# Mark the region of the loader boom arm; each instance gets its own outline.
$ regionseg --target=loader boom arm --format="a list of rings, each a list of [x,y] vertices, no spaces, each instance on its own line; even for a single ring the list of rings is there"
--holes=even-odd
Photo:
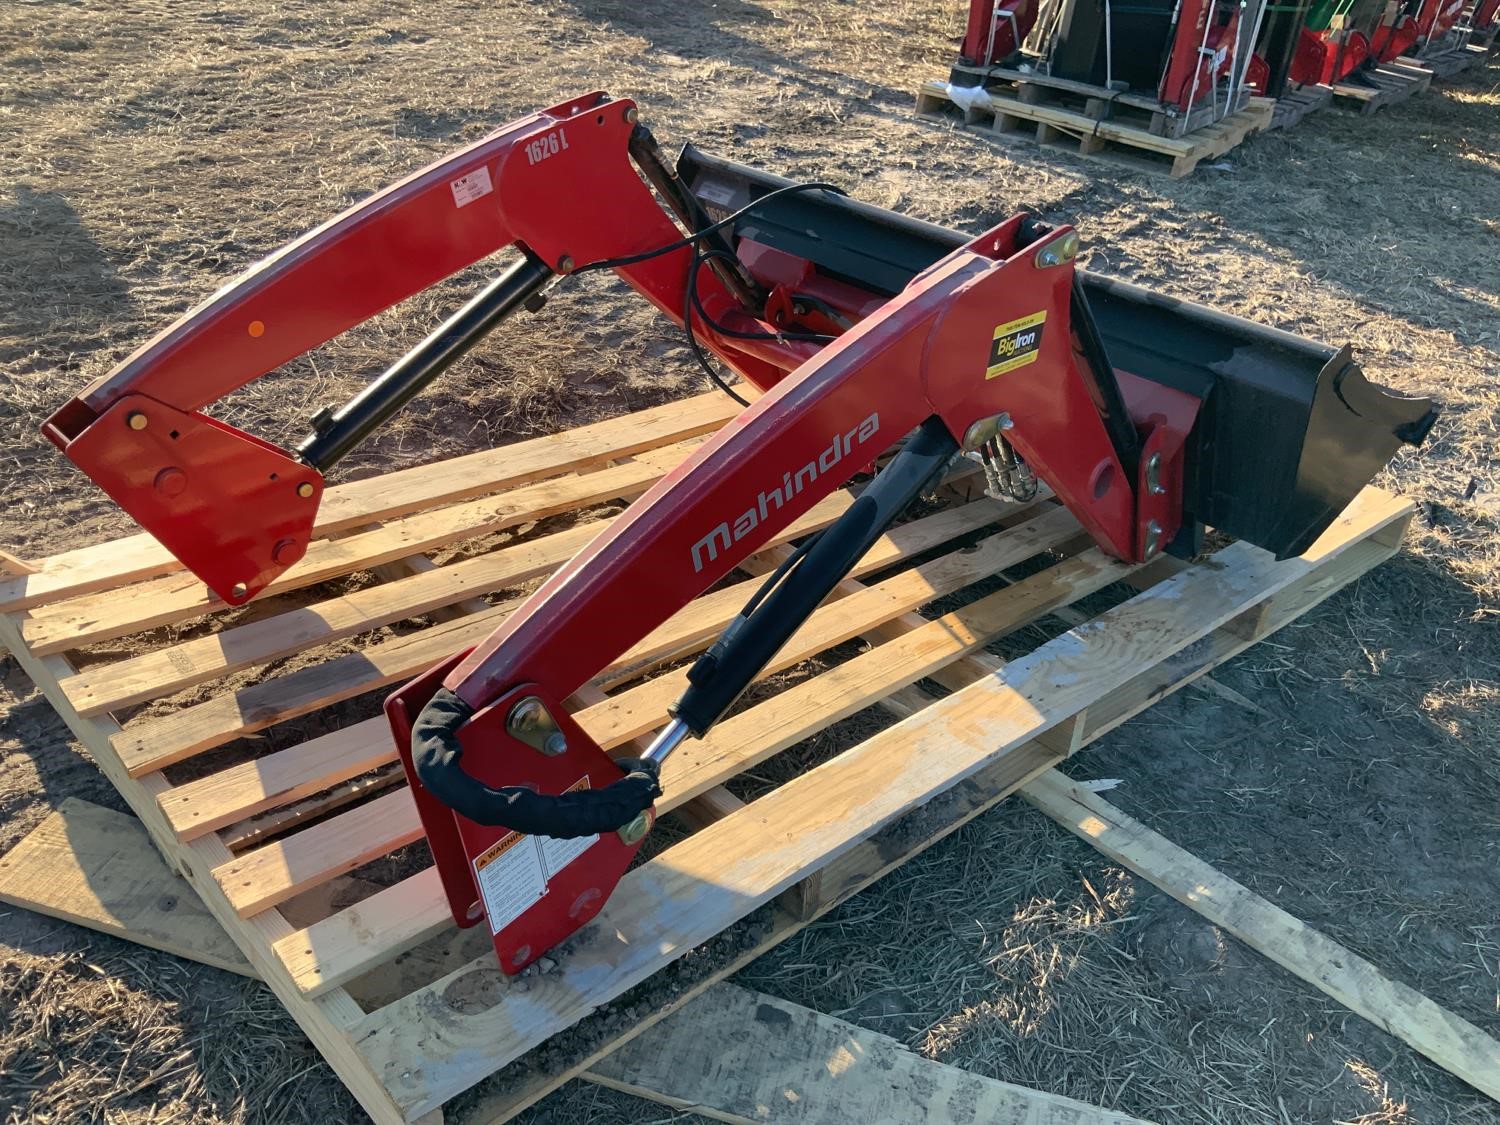
[[[486,328],[541,295],[547,282],[590,263],[649,251],[682,236],[630,162],[637,112],[633,103],[594,92],[526,117],[367,199],[256,265],[57,410],[44,424],[44,434],[231,605],[247,601],[302,556],[311,533],[328,461],[290,453],[207,417],[204,407],[414,294],[507,247],[519,247],[524,258],[494,300]],[[749,381],[766,387],[810,354],[806,345],[761,341],[751,346],[703,328],[701,341]],[[626,282],[680,324],[689,251],[685,248],[617,269]],[[720,323],[753,327],[713,271],[705,269],[699,277],[699,297]]]
[[[991,496],[1029,500],[1041,479],[1109,555],[1141,563],[1169,548],[1192,554],[1205,522],[1283,555],[1302,551],[1403,443],[1420,443],[1435,414],[1429,402],[1394,398],[1366,381],[1351,354],[1076,271],[1076,233],[1018,215],[973,238],[848,200],[830,185],[794,183],[688,149],[669,168],[630,102],[594,92],[519,120],[355,207],[261,263],[52,414],[43,432],[229,604],[246,602],[304,554],[328,467],[507,316],[537,309],[564,275],[610,268],[684,330],[694,351],[707,350],[763,393],[551,577],[488,638],[390,695],[385,706],[448,901],[460,926],[488,916],[503,968],[514,973],[597,914],[650,827],[659,760],[688,734],[701,735],[723,715],[784,642],[921,490],[962,453],[983,463]],[[616,659],[896,446],[900,448],[829,527],[802,541],[692,669],[672,719],[641,760],[612,760],[567,713],[565,702]],[[313,416],[310,436],[288,452],[205,414],[218,399],[413,294],[507,247],[520,258],[345,406]],[[549,857],[540,899],[517,906],[501,860],[524,834]]]

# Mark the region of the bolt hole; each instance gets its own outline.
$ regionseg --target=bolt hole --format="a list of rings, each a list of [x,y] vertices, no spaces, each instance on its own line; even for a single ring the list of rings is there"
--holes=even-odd
[[[1093,494],[1096,499],[1102,499],[1109,491],[1113,485],[1115,473],[1114,467],[1109,464],[1105,464],[1097,471],[1093,486]]]
[[[174,430],[169,432],[169,437],[174,440],[178,439],[180,435],[178,431]]]
[[[605,120],[604,114],[600,114],[596,116],[596,125],[603,125]]]
[[[279,479],[279,475],[274,472],[269,475],[269,480],[274,482]]]

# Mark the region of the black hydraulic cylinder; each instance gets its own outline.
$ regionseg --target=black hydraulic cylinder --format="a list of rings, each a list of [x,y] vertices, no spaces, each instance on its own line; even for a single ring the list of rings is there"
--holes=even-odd
[[[313,419],[314,431],[296,449],[301,461],[325,472],[511,314],[535,299],[554,274],[549,267],[528,252],[407,354],[397,361],[341,408]]]
[[[820,534],[807,551],[790,566],[763,598],[758,595],[690,670],[688,687],[670,712],[699,738],[727,711],[783,645],[903,511],[946,466],[960,447],[936,417],[925,422],[842,516]]]

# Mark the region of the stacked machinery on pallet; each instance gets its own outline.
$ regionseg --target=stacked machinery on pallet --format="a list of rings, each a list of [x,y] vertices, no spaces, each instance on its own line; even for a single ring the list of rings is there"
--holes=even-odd
[[[1183,117],[1207,107],[1206,122],[1235,111],[1250,92],[1279,98],[1291,83],[1308,86],[1358,82],[1363,72],[1446,40],[1456,27],[1481,36],[1500,20],[1500,0],[1477,0],[1466,14],[1463,0],[1162,0],[972,0],[952,82],[960,87],[982,84],[999,69],[1009,78],[1020,72],[1095,87],[1104,101],[1124,91],[1150,94],[1168,116]]]
[[[1470,36],[1482,39],[1486,42],[1491,42],[1500,26],[1500,0],[1477,0],[1467,14],[1467,26]]]
[[[455,922],[489,922],[503,969],[514,973],[596,916],[652,828],[660,762],[688,738],[706,734],[914,499],[962,457],[978,463],[994,497],[1031,500],[1044,480],[1106,553],[1135,564],[1198,550],[1205,524],[1284,557],[1303,552],[1401,445],[1422,441],[1435,416],[1430,402],[1392,397],[1365,379],[1349,348],[1332,348],[1075,269],[1078,234],[1019,214],[973,237],[852,201],[828,184],[789,182],[688,148],[669,165],[630,103],[594,92],[522,119],[364,202],[258,265],[59,409],[44,432],[230,605],[242,605],[304,556],[328,468],[508,315],[539,311],[571,273],[610,268],[681,326],[707,368],[707,351],[764,393],[619,517],[474,649],[457,653],[389,698],[386,711]],[[794,548],[690,671],[668,722],[640,759],[611,760],[565,704],[615,660],[887,452],[892,454],[841,516]],[[297,451],[284,451],[202,413],[214,400],[416,292],[507,247],[517,260],[452,319],[341,409],[319,413]],[[519,898],[500,859],[522,834],[540,837],[550,875]],[[1191,91],[1219,69],[1176,71],[1172,91]]]
[[[1217,120],[1240,108],[1254,79],[1251,49],[1264,7],[1262,0],[1053,0],[972,0],[954,79],[956,85],[973,85],[984,80],[986,68],[1020,66],[1050,77],[1096,87],[1104,100],[1126,91],[1154,96],[1168,116],[1187,116],[1200,108],[1208,108],[1207,120]],[[1031,35],[1037,54],[1023,54],[1022,45]]]
[[[1327,85],[1358,80],[1361,73],[1443,40],[1457,24],[1464,8],[1464,0],[1291,0],[1287,3],[1269,5],[1251,72],[1264,75],[1264,83],[1251,82],[1264,94],[1280,96],[1288,80],[1303,85]],[[1488,0],[1491,17],[1500,0]],[[1483,0],[1475,9],[1476,17],[1484,6]]]

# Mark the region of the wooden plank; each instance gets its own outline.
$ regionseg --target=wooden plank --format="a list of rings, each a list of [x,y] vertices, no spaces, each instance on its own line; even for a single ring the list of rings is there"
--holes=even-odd
[[[776,998],[721,982],[588,1070],[584,1079],[737,1125],[869,1125],[880,1122],[943,1125],[980,1122],[1014,1125],[1140,1125],[1140,1119],[1057,1095],[988,1078],[914,1054],[893,1038]]]
[[[254,970],[187,883],[169,868],[150,842],[148,834],[135,817],[68,796],[43,823],[0,859],[0,901],[232,972],[254,977]]]
[[[1125,569],[1098,556],[1089,565],[1078,567],[1078,586],[1049,577],[951,616],[955,620],[982,622],[990,631],[964,628],[952,622],[923,634],[928,646],[877,659],[868,653],[720,724],[719,728],[669,761],[664,769],[665,796],[656,807],[663,814],[706,792],[746,768],[869,704],[892,680],[891,664],[897,678],[918,679],[933,662],[952,659],[956,643],[982,644],[999,630],[1017,627],[1021,615],[1039,616],[1043,610],[1025,596],[1034,589],[1051,598],[1072,597],[1086,583],[1106,583]],[[371,804],[384,804],[379,814],[358,808],[246,855],[215,873],[242,914],[249,915],[410,842],[421,833],[414,806],[390,794]],[[946,556],[821,609],[810,618],[761,675],[768,675],[861,633],[867,624],[848,613],[855,603],[875,605],[868,621],[876,623],[1026,559],[1076,534],[1077,522],[1062,509],[1056,509],[999,534],[973,550]],[[575,719],[600,747],[614,749],[666,721],[666,703],[650,714],[606,699],[575,714]],[[893,600],[887,587],[914,588],[905,601]],[[685,680],[685,672],[669,678],[675,686],[668,699],[675,698]],[[744,599],[736,597],[725,612],[733,614]]]
[[[663,765],[664,796],[657,809],[666,811],[890,692],[913,682],[1058,606],[1119,579],[1131,569],[1095,550],[1051,568],[924,625],[723,722],[700,741],[688,743]],[[431,868],[282,940],[277,948],[294,979],[311,994],[347,982],[451,925],[446,902]],[[604,735],[587,710],[575,717],[596,739]],[[616,729],[616,735],[635,737],[637,722]],[[850,596],[818,612],[826,612],[852,600]],[[659,724],[665,717],[665,705],[652,722]]]
[[[790,1003],[722,983],[584,1074],[585,1079],[667,1104],[697,1108],[721,1120],[814,1123],[918,1121],[1006,1120],[1038,1125],[1130,1125],[1137,1120],[1058,1096],[981,1077],[914,1055],[895,1040]],[[251,976],[256,974],[187,883],[166,867],[136,818],[69,797],[47,821],[0,861],[0,900],[199,962]]]
[[[433,626],[415,634],[378,642],[361,650],[226,694],[131,727],[114,739],[117,751],[134,776],[142,776],[243,735],[403,679],[486,637],[521,601],[516,599],[461,619]],[[788,539],[826,525],[850,502],[847,493],[840,492],[825,500],[780,535]]]
[[[650,451],[631,463],[581,475],[545,481],[491,497],[392,520],[375,529],[336,539],[313,541],[302,561],[270,584],[263,596],[271,596],[394,561],[420,552],[621,497],[638,497],[693,450],[691,443]],[[183,590],[182,579],[167,583],[173,589],[160,597],[152,591],[114,591],[90,601],[86,617],[59,622],[58,629],[71,622],[81,629],[130,632],[206,613],[223,606],[195,581]],[[78,693],[75,703],[87,718],[108,710],[93,693],[94,682],[85,677],[71,677],[67,686]],[[125,617],[131,618],[128,629],[121,623]]]
[[[140,819],[158,850],[200,890],[203,900],[268,985],[376,1125],[405,1125],[407,1119],[351,1040],[347,1031],[364,1014],[350,996],[338,989],[308,1001],[291,983],[270,945],[293,930],[277,911],[268,911],[241,923],[211,875],[211,869],[230,858],[228,850],[213,835],[180,846],[156,806],[156,797],[168,784],[159,774],[133,782],[112,748],[110,737],[120,729],[111,719],[84,720],[68,703],[57,682],[75,670],[62,656],[35,657],[21,644],[15,616],[0,613],[0,643],[5,643],[28,676],[46,695],[62,719]]]
[[[133,777],[143,777],[196,754],[283,721],[402,680],[489,635],[519,601],[502,603],[489,611],[374,644],[358,652],[352,653],[238,690],[119,731],[112,737],[112,746]]]
[[[1022,791],[1024,798],[1077,836],[1378,1027],[1396,1037],[1476,1089],[1500,1102],[1500,1042],[1410,987],[1387,977],[1374,965],[1259,896],[1053,770],[1030,782]]]
[[[560,474],[602,465],[611,460],[714,431],[742,408],[715,392],[550,435],[336,486],[325,492],[315,530],[324,535]],[[40,559],[34,574],[0,580],[0,611],[9,612],[182,569],[180,564],[148,534],[142,533]]]
[[[866,858],[865,876],[830,906],[838,905],[1000,803],[1026,780],[1054,764],[1056,759],[1033,741],[1002,760],[996,767],[981,772],[950,789],[921,811],[922,831],[910,832],[903,823],[856,846],[846,855]],[[499,1089],[480,1098],[473,1117],[494,1122],[506,1120],[575,1077],[636,1036],[648,1032],[658,1022],[809,924],[780,909],[772,910],[769,933],[730,961],[718,966],[633,1025],[601,1035],[592,1051],[571,1064],[553,1053],[546,1068],[528,1067],[510,1072]]]
[[[397,761],[385,719],[380,716],[222,770],[165,790],[158,802],[180,840],[190,840],[273,808],[286,806],[332,786]]]
[[[356,1042],[390,1093],[409,1115],[429,1110],[633,986],[904,814],[1030,744],[1034,737],[1130,680],[1140,670],[1186,646],[1410,509],[1374,490],[1368,490],[1307,555],[1278,563],[1257,549],[1238,543],[1215,554],[1214,565],[1185,570],[1129,601],[781,787],[629,873],[601,915],[580,933],[559,971],[534,983],[525,1004],[498,1003],[487,1010],[459,1012],[443,998],[459,980],[478,971],[494,977],[492,961],[483,958],[366,1017],[354,1031]]]
[[[240,917],[249,917],[401,847],[422,839],[422,830],[409,789],[404,786],[286,838],[271,843],[216,867],[213,873]]]
[[[1306,611],[1394,553],[1394,548],[1378,543],[1372,538],[1354,545],[1326,567],[1293,584],[1245,614],[1235,618],[1089,708],[1080,738],[1084,744],[1090,743],[1173,692],[1198,680],[1210,669],[1233,657]]]
[[[18,557],[12,553],[0,550],[0,575],[22,576],[38,573],[39,567]]]
[[[746,804],[723,786],[718,786],[681,805],[675,810],[678,816],[695,829],[703,827],[737,811]]]
[[[256,603],[255,610],[273,614],[181,645],[161,648],[145,657],[180,671],[179,665],[202,669],[207,678],[283,655],[293,646],[303,648],[459,602],[476,594],[492,592],[558,566],[608,524],[596,520],[443,567],[433,566],[336,598],[294,609],[273,601]],[[180,575],[131,588],[129,598],[115,591],[54,605],[52,617],[34,616],[22,629],[34,652],[47,655],[178,622],[224,606],[209,603],[196,579]],[[123,680],[132,677],[131,667],[153,667],[119,660],[109,665]],[[214,663],[206,650],[210,644],[220,644],[228,651]],[[138,596],[149,608],[131,605]]]
[[[608,525],[595,521],[496,551],[373,586],[124,659],[88,667],[62,686],[91,712],[117,710],[305,650],[429,612],[479,594],[503,590],[557,569]],[[34,647],[34,652],[66,645],[60,641],[51,646]]]
[[[339,783],[317,794],[274,807],[232,823],[218,832],[219,838],[233,851],[239,852],[289,831],[301,823],[320,818],[403,782],[404,776],[398,763],[390,762],[370,773]]]
[[[1058,107],[1027,103],[1000,95],[991,94],[987,110],[997,115],[1004,114],[1092,135],[1171,156],[1191,154],[1194,150],[1193,142],[1185,139],[1169,138],[1150,133],[1147,129],[1134,127],[1109,120],[1097,121],[1083,113],[1075,112]],[[946,102],[950,101],[943,83],[929,81],[922,86],[923,93]]]
[[[459,621],[434,626],[416,634],[379,642],[359,651],[290,673],[133,726],[115,739],[116,749],[134,776],[143,776],[240,736],[408,677],[483,639],[520,603],[513,600]],[[667,657],[692,651],[731,619],[755,587],[746,582],[699,599],[612,665],[605,682],[641,673]],[[962,528],[975,529],[986,519],[983,505],[970,511],[944,512],[893,530],[858,564],[865,571],[894,564],[907,555],[935,547]],[[842,491],[824,501],[771,541],[794,538],[830,523],[850,500]],[[707,624],[709,604],[718,610],[717,625]]]

